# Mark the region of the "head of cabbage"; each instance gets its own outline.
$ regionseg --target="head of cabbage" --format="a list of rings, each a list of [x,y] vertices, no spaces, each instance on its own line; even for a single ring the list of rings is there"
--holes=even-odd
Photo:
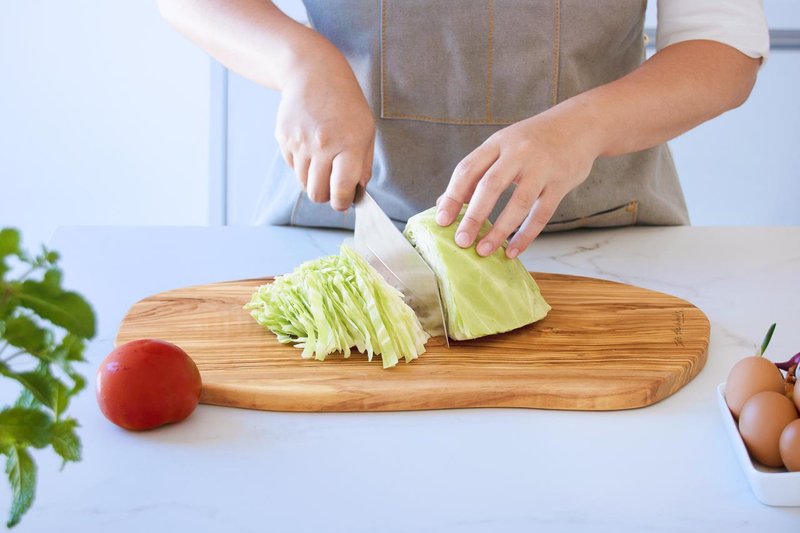
[[[437,278],[446,316],[448,336],[455,340],[466,340],[513,330],[544,318],[550,309],[533,278],[518,258],[508,260],[502,247],[486,258],[479,256],[474,247],[462,248],[455,243],[455,233],[464,211],[451,226],[441,227],[435,220],[436,211],[435,207],[410,217],[403,233],[432,269]],[[478,240],[489,231],[491,225],[487,220],[480,231]]]

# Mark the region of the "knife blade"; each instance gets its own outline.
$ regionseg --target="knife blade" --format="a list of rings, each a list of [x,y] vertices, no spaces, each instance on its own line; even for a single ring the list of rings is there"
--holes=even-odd
[[[434,272],[370,195],[363,186],[359,185],[356,191],[354,204],[355,218],[355,227],[352,247],[385,278],[388,283],[403,293],[405,302],[414,310],[424,330],[432,336],[444,336],[449,348],[444,312],[437,280]]]

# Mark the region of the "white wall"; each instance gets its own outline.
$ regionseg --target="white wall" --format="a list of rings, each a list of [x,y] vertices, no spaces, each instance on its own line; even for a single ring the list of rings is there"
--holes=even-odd
[[[164,23],[154,1],[128,0],[11,0],[0,2],[0,226],[13,225],[21,228],[29,245],[45,240],[59,224],[206,224],[208,216],[209,58]]]
[[[800,225],[800,148],[800,51],[773,50],[748,101],[741,107],[731,111],[684,134],[670,143],[693,224],[698,225]]]

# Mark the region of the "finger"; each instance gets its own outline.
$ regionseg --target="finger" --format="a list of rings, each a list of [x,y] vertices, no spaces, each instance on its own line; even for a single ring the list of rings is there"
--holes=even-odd
[[[344,152],[337,155],[333,160],[330,181],[330,196],[331,206],[338,211],[345,211],[352,205],[355,193],[355,188],[362,176],[362,158],[354,156],[351,152]]]
[[[308,178],[308,174],[311,161],[310,157],[305,152],[299,151],[292,154],[294,163],[293,168],[298,181],[301,183],[303,190],[307,190]]]
[[[274,135],[284,160],[289,167],[293,169],[294,163],[293,152],[293,148],[289,142],[288,137],[284,134],[277,127],[274,134]]]
[[[507,248],[506,253],[507,257],[514,258],[524,251],[541,232],[552,217],[562,198],[563,194],[545,188],[540,196],[535,202],[531,212],[525,220],[519,230],[511,240]]]
[[[471,246],[478,234],[483,224],[491,213],[500,196],[508,187],[516,176],[518,170],[510,165],[507,160],[501,158],[494,163],[480,180],[470,201],[464,216],[457,229],[455,239],[457,244],[462,247]]]
[[[460,212],[463,205],[470,200],[478,182],[481,178],[499,157],[499,148],[493,145],[482,145],[465,157],[455,168],[444,194],[437,201],[437,207],[436,222],[443,226],[448,226],[453,223]]]
[[[542,190],[537,181],[529,179],[516,187],[511,197],[489,232],[481,239],[476,248],[477,253],[482,256],[489,256],[497,250],[513,231],[515,231],[531,212],[534,204]]]
[[[472,197],[477,186],[479,181],[474,181],[471,186],[467,192],[466,196],[468,200]],[[435,205],[438,207],[442,201],[446,199],[445,193],[437,198]],[[460,213],[462,205],[458,208],[458,212]]]
[[[359,181],[360,184],[365,187],[371,178],[372,177],[372,173],[374,157],[374,151],[375,141],[374,136],[365,155],[362,167],[361,179]]]
[[[288,167],[293,169],[294,165],[294,162],[293,153],[289,150],[281,146],[280,149],[284,160],[288,166]]]
[[[320,203],[328,202],[330,198],[330,183],[332,167],[331,160],[323,154],[313,158],[310,164],[308,174],[308,181],[306,189],[309,197],[313,202]]]

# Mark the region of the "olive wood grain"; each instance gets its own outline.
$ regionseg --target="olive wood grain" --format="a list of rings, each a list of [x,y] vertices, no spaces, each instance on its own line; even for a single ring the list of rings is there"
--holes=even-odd
[[[371,362],[355,351],[349,359],[332,353],[325,362],[301,359],[299,349],[278,343],[274,335],[260,326],[242,308],[258,285],[271,282],[270,278],[225,282],[173,290],[151,296],[133,305],[122,322],[116,339],[117,345],[138,338],[160,338],[181,346],[196,362],[203,378],[202,403],[277,411],[384,411],[483,407],[515,407],[576,410],[611,410],[644,407],[670,396],[691,380],[702,368],[706,359],[710,325],[704,313],[686,301],[670,295],[620,283],[578,276],[538,273],[533,274],[552,309],[544,320],[514,331],[471,341],[452,342],[449,351],[438,338],[429,342],[427,352],[411,363],[384,370],[377,355]]]

